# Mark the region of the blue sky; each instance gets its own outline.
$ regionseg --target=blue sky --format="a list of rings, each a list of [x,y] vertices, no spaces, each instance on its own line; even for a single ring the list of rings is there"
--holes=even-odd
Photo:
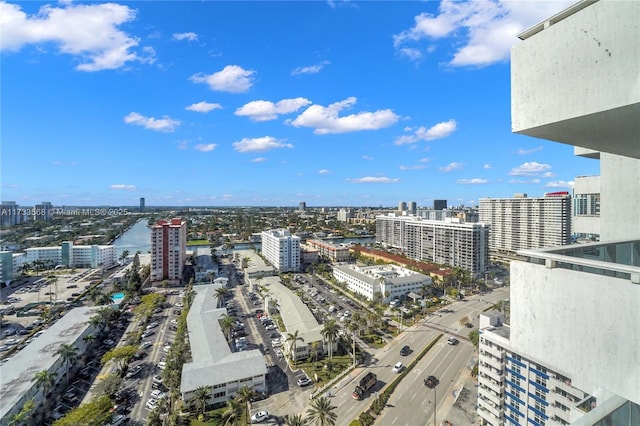
[[[419,207],[431,207],[434,199],[447,199],[450,205],[475,205],[481,197],[508,197],[519,191],[535,197],[549,191],[569,190],[575,176],[599,174],[598,162],[573,156],[573,147],[511,133],[509,51],[519,32],[572,4],[566,1],[485,1],[465,2],[131,2],[127,3],[75,2],[0,2],[1,54],[2,198],[26,206],[49,200],[55,205],[137,205],[140,196],[150,205],[229,206],[296,206],[302,200],[309,206],[395,206],[400,201],[416,201]]]

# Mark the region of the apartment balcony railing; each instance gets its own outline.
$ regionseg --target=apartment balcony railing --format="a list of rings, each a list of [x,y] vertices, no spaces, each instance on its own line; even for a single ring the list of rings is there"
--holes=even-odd
[[[640,239],[630,241],[618,241],[606,243],[595,243],[579,244],[549,249],[523,250],[517,251],[518,255],[526,257],[529,263],[544,265],[549,268],[561,268],[629,280],[635,284],[640,284]]]

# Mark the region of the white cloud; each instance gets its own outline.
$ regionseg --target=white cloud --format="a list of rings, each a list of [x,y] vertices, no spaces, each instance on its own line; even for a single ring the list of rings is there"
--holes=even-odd
[[[509,60],[510,48],[518,41],[517,34],[525,29],[562,10],[574,2],[574,0],[568,0],[536,2],[505,0],[472,1],[462,2],[455,0],[443,0],[439,6],[438,14],[422,13],[416,16],[414,26],[394,36],[394,46],[402,55],[406,49],[418,49],[424,42],[431,43],[435,40],[449,38],[454,52],[448,64],[454,66],[484,66]]]
[[[195,103],[185,107],[185,110],[193,111],[196,112],[207,113],[215,109],[222,109],[221,105],[217,103],[211,103],[203,101],[200,102],[196,103]]]
[[[379,177],[375,177],[367,176],[369,177],[355,178],[350,178],[346,180],[350,182],[353,183],[395,183],[400,182],[398,178]]]
[[[552,172],[546,172],[541,175],[542,178],[551,178],[556,176],[556,174]]]
[[[252,70],[246,70],[239,66],[235,65],[228,65],[221,71],[208,75],[197,73],[190,77],[190,80],[195,83],[207,83],[211,90],[235,93],[243,93],[248,91],[253,85],[253,76],[256,72]]]
[[[198,36],[196,33],[192,32],[187,32],[183,33],[174,33],[173,36],[174,39],[179,40],[195,41],[198,40]]]
[[[541,174],[546,172],[551,169],[551,166],[547,164],[542,164],[535,162],[526,162],[521,165],[512,169],[509,173],[509,175],[516,176],[529,176]]]
[[[293,70],[292,69],[291,75],[310,74],[314,74],[318,73],[326,66],[330,64],[330,62],[326,60],[311,66],[302,67],[298,67]]]
[[[517,154],[522,155],[526,155],[538,152],[542,150],[543,148],[543,146],[539,146],[534,148],[528,149],[520,148],[517,150]]]
[[[110,186],[110,189],[117,190],[135,190],[136,188],[136,186],[135,185],[125,184],[114,184]]]
[[[180,150],[186,150],[188,147],[188,142],[186,141],[179,141],[177,148]]]
[[[345,116],[339,117],[339,114],[343,109],[352,107],[358,100],[354,97],[350,97],[342,101],[331,104],[327,107],[319,105],[313,105],[308,108],[294,120],[288,120],[287,123],[297,127],[310,127],[315,128],[314,133],[319,134],[343,133],[364,130],[375,130],[391,126],[397,122],[399,117],[389,109],[372,112],[362,112]]]
[[[252,158],[251,162],[259,163],[267,161],[265,157],[257,157],[253,159]]]
[[[423,163],[425,163],[430,161],[432,160],[428,157],[425,157],[419,160],[418,161],[418,162]]]
[[[270,136],[267,136],[259,138],[244,138],[241,140],[233,143],[234,149],[239,152],[262,152],[279,148],[293,148],[293,145],[276,139]]]
[[[490,169],[492,168],[491,164],[487,163],[483,165],[483,168],[486,169]]]
[[[216,146],[216,144],[198,144],[193,148],[201,152],[209,152],[214,150]]]
[[[470,179],[461,179],[456,182],[459,184],[483,184],[488,183],[488,180],[480,178],[474,178]]]
[[[536,178],[534,178],[529,180],[521,179],[510,179],[508,183],[511,184],[536,184],[540,183],[540,179]]]
[[[164,116],[160,120],[152,117],[146,117],[136,112],[132,112],[125,116],[124,119],[125,123],[141,126],[146,129],[163,132],[174,132],[180,125],[182,123],[178,120],[172,119],[168,116]]]
[[[424,165],[410,165],[412,166],[401,165],[400,167],[399,165],[400,170],[418,170],[426,168],[426,166]]]
[[[449,172],[457,170],[461,170],[463,168],[463,164],[462,163],[452,162],[446,166],[442,167],[439,168],[440,171],[445,172]]]
[[[413,48],[402,48],[400,49],[399,50],[400,54],[407,57],[411,60],[416,61],[422,59],[424,55],[423,54],[419,49]]]
[[[77,164],[77,162],[73,161],[67,161],[56,160],[52,161],[53,166],[54,165],[61,166],[76,166]]]
[[[332,173],[331,172],[331,171],[327,169],[320,169],[319,171],[318,169],[318,174],[324,175]]]
[[[375,159],[373,158],[375,157],[373,157],[366,155],[364,155],[363,154],[362,159],[370,161]]]
[[[448,137],[450,135],[457,129],[457,123],[453,118],[447,121],[438,123],[428,129],[424,126],[415,129],[407,127],[404,131],[411,131],[414,133],[410,135],[404,135],[397,137],[394,142],[396,145],[411,144],[423,140],[427,141],[437,139]]]
[[[548,188],[572,188],[574,185],[574,181],[551,181],[546,184],[547,189]]]
[[[26,45],[37,45],[52,44],[62,53],[72,55],[78,58],[81,62],[76,66],[76,70],[91,72],[109,69],[118,69],[133,61],[148,63],[155,61],[152,48],[136,53],[135,49],[139,43],[139,39],[122,31],[118,27],[135,19],[136,11],[126,6],[112,3],[96,4],[62,4],[66,7],[42,6],[36,14],[29,16],[17,5],[0,2],[0,26],[2,30],[0,41],[0,51],[17,51]]]
[[[299,110],[299,109],[311,104],[311,101],[305,98],[299,97],[298,98],[284,99],[274,104],[273,102],[261,100],[253,101],[246,104],[236,110],[234,115],[243,116],[247,116],[253,121],[267,121],[277,119],[278,115],[291,113]]]

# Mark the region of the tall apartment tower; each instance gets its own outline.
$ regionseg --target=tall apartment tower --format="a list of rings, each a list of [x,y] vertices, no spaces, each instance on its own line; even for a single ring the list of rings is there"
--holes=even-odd
[[[277,229],[275,230],[262,231],[262,241],[261,246],[262,254],[279,272],[300,271],[300,237],[291,235],[289,231],[285,229]]]
[[[453,218],[438,220],[425,220],[419,217],[390,214],[376,217],[376,241],[386,246],[400,249],[409,257],[416,260],[432,262],[458,267],[469,271],[473,277],[481,277],[484,273],[489,264],[489,226],[482,223],[465,223]]]
[[[600,176],[578,176],[574,180],[572,199],[572,234],[581,241],[598,241],[600,234]]]
[[[402,212],[406,211],[407,209],[407,203],[403,201],[400,201],[398,205],[398,212],[402,214]]]
[[[415,201],[411,201],[408,208],[409,212],[413,215],[416,215],[417,211],[417,204]]]
[[[139,209],[140,211],[144,211],[145,209],[145,199],[144,197],[140,197],[139,204]]]
[[[529,197],[525,194],[515,194],[513,198],[480,198],[479,203],[479,221],[491,225],[491,230],[489,245],[490,250],[512,252],[522,249],[526,249],[566,245],[571,243],[571,198],[569,192],[546,193],[544,197]]]
[[[186,222],[179,218],[174,218],[168,221],[166,220],[161,220],[151,227],[151,273],[150,278],[152,282],[168,280],[170,284],[181,284],[186,255]]]
[[[34,216],[34,220],[39,220],[48,221],[52,220],[53,216],[53,207],[51,202],[43,202],[35,206]]]
[[[534,366],[537,386],[525,387],[509,379],[510,369],[522,376],[526,375],[507,365],[503,370],[493,370],[479,363],[479,377],[494,375],[492,384],[507,399],[481,395],[483,385],[480,381],[478,413],[487,425],[541,425],[562,424],[631,426],[640,424],[640,309],[640,147],[638,143],[640,132],[640,87],[637,82],[640,71],[640,3],[620,1],[581,1],[519,35],[522,40],[511,51],[512,129],[517,133],[574,145],[574,154],[600,161],[600,241],[552,248],[521,250],[517,252],[523,259],[512,261],[510,271],[510,330],[506,346],[554,374]],[[558,405],[553,394],[563,391],[558,373],[568,379],[570,385],[586,393],[567,398]],[[561,422],[555,419],[559,407],[570,416]],[[497,361],[509,355],[496,350]],[[524,409],[539,417],[532,419]],[[480,329],[481,342],[486,332]]]
[[[433,209],[436,210],[446,210],[447,208],[447,200],[434,200],[434,204]]]

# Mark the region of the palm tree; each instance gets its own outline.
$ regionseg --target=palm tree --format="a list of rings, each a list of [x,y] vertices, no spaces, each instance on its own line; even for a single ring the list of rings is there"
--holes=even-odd
[[[96,304],[99,305],[109,305],[114,303],[112,297],[103,293],[100,293],[96,301]]]
[[[354,367],[356,364],[356,344],[355,335],[357,331],[358,331],[360,327],[358,323],[357,322],[352,320],[347,325],[347,329],[351,332],[352,336],[353,359]]]
[[[210,397],[210,391],[209,387],[205,386],[199,386],[195,391],[195,399],[201,411],[203,416],[204,416],[205,411],[207,403]]]
[[[287,426],[305,426],[308,424],[308,420],[301,417],[303,416],[299,414],[295,414],[293,415],[286,415],[284,418],[285,422],[283,423]]]
[[[89,346],[96,340],[96,336],[95,335],[90,333],[90,334],[87,335],[83,337],[83,341]]]
[[[337,339],[339,327],[335,320],[331,319],[325,323],[323,329],[321,333],[324,339],[328,342],[329,348],[329,358],[331,361],[333,354],[333,342]]]
[[[313,367],[315,371],[315,369],[317,360],[319,355],[318,350],[320,343],[319,341],[315,341],[311,343],[310,348],[310,353],[309,355],[313,364]]]
[[[222,414],[220,420],[222,425],[229,425],[231,424],[236,425],[241,412],[242,408],[239,402],[234,398],[230,398],[227,402],[227,406],[226,410]]]
[[[294,333],[288,333],[286,339],[286,340],[290,345],[290,355],[295,367],[297,363],[297,355],[296,351],[297,347],[297,341],[304,342],[304,340],[302,337],[298,336],[299,331],[297,330],[296,329]]]
[[[55,383],[57,376],[57,372],[51,372],[47,370],[42,370],[35,373],[33,379],[32,377],[32,382],[35,382],[36,387],[42,390],[45,401],[49,392],[53,387]]]
[[[335,425],[337,417],[335,411],[337,407],[332,405],[328,397],[321,397],[313,401],[307,411],[309,421],[314,422],[319,426],[331,426]]]
[[[246,385],[244,385],[236,392],[235,397],[240,404],[244,403],[246,407],[246,418],[248,422],[250,416],[249,407],[249,402],[257,396],[257,392],[252,388],[251,388]]]
[[[19,412],[15,413],[11,418],[10,423],[9,421],[8,426],[12,426],[21,425],[27,422],[35,406],[34,399],[29,399],[31,400],[26,401]]]
[[[217,299],[218,307],[220,307],[225,297],[228,293],[228,289],[225,287],[220,287],[215,289],[215,295],[214,295]]]
[[[227,342],[230,342],[230,337],[231,339],[230,333],[233,328],[235,325],[235,320],[230,316],[225,314],[221,317],[220,324],[222,330],[225,335]]]
[[[65,366],[65,373],[67,385],[69,380],[69,365],[73,359],[77,356],[78,348],[71,344],[62,344],[55,353],[56,355],[60,355],[62,359]]]

